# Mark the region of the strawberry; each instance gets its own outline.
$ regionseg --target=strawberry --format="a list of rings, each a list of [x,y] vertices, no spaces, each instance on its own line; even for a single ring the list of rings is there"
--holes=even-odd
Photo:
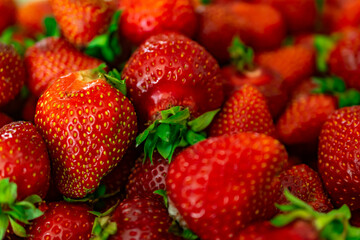
[[[18,199],[23,199],[33,194],[37,194],[41,197],[45,197],[49,186],[50,172],[50,162],[45,143],[33,124],[29,122],[13,122],[4,126],[0,130],[0,179],[9,178],[18,185]]]
[[[235,92],[224,104],[219,114],[217,115],[212,123],[209,136],[219,136],[225,134],[232,134],[242,132],[252,132],[263,133],[271,136],[275,136],[275,127],[265,99],[259,90],[249,84],[245,84],[242,88]]]
[[[360,173],[356,166],[358,157],[358,146],[356,143],[360,140],[358,135],[359,129],[358,120],[360,116],[360,106],[352,106],[339,109],[332,113],[324,124],[321,131],[319,139],[318,162],[318,170],[327,191],[332,199],[335,206],[340,206],[343,204],[347,204],[352,211],[360,208],[358,185],[358,177]]]
[[[168,231],[172,221],[168,214],[164,204],[157,200],[147,197],[135,197],[126,199],[117,206],[112,214],[107,219],[109,223],[107,224],[108,228],[102,231],[100,224],[105,220],[95,221],[94,227],[96,239],[104,239],[102,234],[108,234],[104,236],[111,235],[108,240],[142,239],[155,240],[176,240],[183,239],[174,235]],[[117,227],[112,226],[115,223]],[[112,232],[109,232],[110,228]]]
[[[38,34],[45,32],[44,24],[43,23],[45,18],[51,16],[52,16],[52,10],[50,4],[48,0],[40,0],[42,1],[38,1],[28,2],[20,6],[19,7],[17,13],[17,21],[20,26],[26,30],[26,32],[35,37],[37,33]]]
[[[0,0],[0,12],[2,13],[0,21],[0,33],[6,28],[11,25],[15,23],[16,19],[16,4],[14,0]]]
[[[74,240],[77,239],[90,239],[91,235],[91,231],[95,217],[96,216],[88,212],[91,210],[87,205],[83,204],[79,204],[64,202],[51,202],[45,207],[46,209],[44,213],[40,218],[36,219],[33,223],[29,228],[28,235],[27,239],[32,240],[49,239],[47,240],[64,239]]]
[[[280,46],[282,41],[285,36],[285,26],[282,18],[279,12],[270,6],[259,4],[252,4],[241,2],[236,2],[227,4],[211,4],[203,8],[199,8],[199,12],[200,24],[197,39],[213,56],[221,62],[225,62],[230,59],[227,50],[234,36],[238,36],[245,44],[250,46],[257,50],[267,50],[276,48]]]
[[[13,119],[11,117],[4,113],[0,112],[0,128],[9,123],[13,122]]]
[[[1,61],[0,62],[0,106],[3,106],[11,100],[14,99],[21,89],[24,84],[26,76],[24,64],[21,58],[12,45],[8,45],[6,44],[0,43],[0,57]]]
[[[166,186],[168,193],[170,214],[177,217],[181,225],[185,225],[202,239],[232,239],[251,222],[271,217],[275,212],[274,204],[279,196],[280,184],[278,175],[284,168],[287,163],[287,154],[283,145],[270,136],[248,132],[209,138],[185,149],[171,162],[166,181]]]
[[[336,99],[332,96],[321,94],[316,95],[312,95],[304,96],[297,99],[291,103],[280,117],[276,125],[277,133],[281,141],[286,144],[300,144],[311,143],[316,145],[322,126],[327,119],[328,116],[337,109],[338,105]]]
[[[98,72],[101,70],[94,69],[76,72],[57,79],[44,93],[40,98],[36,108],[35,123],[46,142],[52,161],[55,183],[62,194],[71,198],[81,198],[90,193],[94,192],[103,177],[118,164],[128,147],[135,138],[137,127],[136,115],[132,104],[122,93],[107,82],[115,80],[112,76]]]
[[[123,0],[120,3],[120,7],[123,11],[120,22],[120,28],[123,35],[135,44],[140,44],[148,38],[153,35],[168,31],[174,31],[185,35],[191,38],[194,34],[197,27],[197,20],[191,0]]]
[[[354,0],[352,1],[348,1],[343,4],[340,9],[337,16],[335,18],[333,25],[333,31],[339,31],[345,28],[350,27],[359,27],[360,25],[360,1],[358,0]]]
[[[107,28],[115,11],[110,3],[104,0],[89,0],[83,1],[61,0],[49,0],[55,17],[60,27],[65,38],[71,43],[78,46],[85,46],[96,36],[106,31]]]
[[[85,55],[65,40],[61,38],[52,37],[46,38],[38,42],[27,50],[25,56],[25,64],[29,75],[28,84],[29,89],[35,96],[39,97],[56,78],[69,73],[81,70],[94,68],[100,65],[102,61]]]
[[[151,37],[137,49],[127,63],[123,71],[122,78],[126,81],[130,99],[131,99],[139,116],[139,121],[143,123],[159,118],[160,112],[173,106],[177,106],[188,107],[192,115],[198,116],[203,113],[217,108],[221,106],[223,100],[222,81],[217,63],[205,49],[195,42],[184,36],[176,33],[164,33]]]
[[[273,51],[268,52],[260,53],[255,57],[255,61],[258,65],[262,66],[267,67],[279,73],[284,79],[284,84],[288,90],[292,90],[296,86],[303,80],[313,75],[315,70],[315,55],[314,51],[307,48],[299,45],[289,46],[283,47]],[[286,59],[286,61],[283,60]]]
[[[21,116],[23,120],[34,122],[34,119],[36,111],[36,107],[38,99],[38,98],[33,95],[30,95],[26,100],[26,101],[23,105],[23,107]]]
[[[305,164],[300,164],[294,166],[288,170],[284,171],[280,174],[280,179],[283,190],[281,192],[286,189],[295,196],[306,202],[318,212],[326,212],[330,211],[333,207],[331,203],[329,198],[325,192],[324,188],[318,173],[313,170]],[[277,203],[284,204],[288,202],[284,194],[282,194]]]

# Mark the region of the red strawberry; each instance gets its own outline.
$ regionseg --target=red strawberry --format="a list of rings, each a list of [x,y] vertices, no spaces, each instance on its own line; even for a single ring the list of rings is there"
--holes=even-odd
[[[120,7],[123,11],[120,23],[120,27],[122,34],[136,44],[140,44],[151,36],[167,31],[174,31],[185,35],[191,38],[194,34],[197,27],[197,19],[191,1],[192,0],[123,0],[120,3]]]
[[[0,130],[0,179],[8,178],[18,186],[18,199],[23,199],[30,195],[35,194],[45,197],[49,186],[50,172],[50,163],[45,143],[33,124],[29,122],[14,122],[4,126]]]
[[[291,90],[303,80],[313,75],[315,70],[315,52],[305,47],[298,45],[293,46],[289,46],[283,47],[273,51],[261,53],[256,56],[255,61],[258,65],[262,66],[267,67],[279,73],[284,79],[284,83],[287,88]]]
[[[57,77],[76,71],[94,68],[98,66],[102,63],[100,60],[90,57],[82,53],[64,39],[52,37],[50,38],[46,38],[38,42],[27,50],[25,56],[25,62],[29,77],[28,84],[30,91],[38,98]]]
[[[355,210],[360,209],[360,205],[359,196],[360,192],[358,187],[360,172],[357,165],[359,155],[358,152],[359,130],[360,132],[358,121],[360,117],[360,106],[355,106],[351,107],[347,107],[337,110],[330,115],[327,121],[323,125],[319,139],[318,162],[318,171],[331,198],[335,206],[340,206],[343,204],[347,204],[351,210]]]
[[[2,14],[1,13],[0,24],[0,33],[6,28],[11,25],[15,23],[16,19],[16,5],[14,0],[0,0],[0,11]]]
[[[85,46],[96,36],[105,32],[111,20],[114,10],[109,2],[102,0],[86,0],[82,1],[62,0],[49,0],[55,17],[66,39],[71,43],[78,46]]]
[[[13,119],[11,117],[4,113],[0,112],[0,128],[9,123],[13,122]]]
[[[310,143],[316,145],[322,126],[327,119],[328,116],[338,108],[336,98],[322,94],[317,95],[310,95],[301,97],[292,102],[280,117],[276,125],[277,133],[280,140],[286,144],[303,144]]]
[[[232,134],[242,132],[252,132],[263,133],[271,136],[275,136],[275,127],[265,99],[259,90],[249,84],[245,84],[242,88],[233,93],[233,95],[226,101],[219,114],[217,115],[212,123],[210,130],[210,136],[219,136],[225,134]]]
[[[333,207],[331,203],[329,198],[325,192],[320,178],[317,172],[316,172],[306,165],[301,163],[300,165],[296,165],[280,174],[280,179],[283,190],[281,192],[286,189],[291,193],[302,200],[306,202],[311,206],[317,211],[322,212],[326,212],[330,211]],[[284,204],[288,202],[286,199],[285,195],[282,194],[277,203]]]
[[[342,5],[338,12],[338,14],[335,18],[333,25],[333,31],[338,31],[343,29],[347,27],[356,27],[356,28],[360,26],[360,1],[358,0],[351,0],[353,1],[348,1]]]
[[[91,235],[92,228],[95,217],[96,216],[88,212],[92,210],[89,207],[83,204],[79,204],[64,202],[50,202],[46,207],[44,215],[34,221],[32,225],[29,227],[28,238],[26,239],[33,240],[39,240],[46,239],[50,240],[61,239],[75,240],[80,239],[90,239]]]
[[[136,114],[131,103],[120,91],[109,84],[103,74],[99,74],[96,70],[88,70],[73,73],[60,78],[51,85],[39,99],[36,110],[35,123],[46,142],[52,159],[55,183],[63,195],[72,198],[83,198],[86,194],[94,192],[103,177],[117,165],[134,138],[137,130]]]
[[[36,107],[38,99],[38,98],[33,95],[30,95],[26,100],[26,102],[24,103],[21,116],[23,120],[34,122],[34,119],[36,111]]]
[[[18,53],[17,53],[15,49],[12,45],[7,45],[0,42],[0,60],[1,58],[0,65],[0,106],[3,106],[11,100],[15,98],[20,91],[25,81],[26,76],[24,64]]]
[[[274,204],[279,196],[280,184],[278,175],[284,168],[287,163],[287,154],[284,148],[278,141],[267,135],[252,133],[240,133],[233,135],[226,135],[207,139],[187,148],[176,157],[170,166],[166,182],[170,206],[170,214],[179,218],[179,213],[183,219],[180,223],[187,226],[202,239],[232,239],[245,227],[253,221],[270,218],[275,212]]]
[[[197,39],[211,54],[221,62],[229,61],[229,55],[227,51],[234,36],[238,36],[245,44],[250,46],[257,50],[264,50],[273,49],[279,47],[285,35],[285,28],[283,20],[279,12],[270,6],[259,4],[251,4],[240,2],[225,4],[211,4],[203,8],[199,8],[200,20],[200,24]]]
[[[139,47],[129,60],[123,71],[122,78],[126,80],[130,99],[132,100],[139,117],[139,121],[142,123],[159,118],[160,112],[173,106],[177,106],[188,107],[192,115],[197,116],[205,112],[216,109],[221,106],[223,100],[222,81],[217,62],[205,49],[195,42],[184,36],[176,33],[165,33],[151,37]]]

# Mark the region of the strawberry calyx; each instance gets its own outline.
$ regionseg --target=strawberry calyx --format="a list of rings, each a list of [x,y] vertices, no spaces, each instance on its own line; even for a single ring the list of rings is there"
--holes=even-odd
[[[232,41],[232,45],[229,48],[229,52],[231,59],[232,63],[239,72],[250,71],[254,70],[255,66],[254,65],[254,52],[252,48],[247,46],[241,41],[239,37],[235,36]]]
[[[335,46],[336,42],[340,39],[339,35],[335,34],[331,36],[317,35],[314,38],[314,46],[316,50],[316,62],[317,70],[320,72],[324,73],[328,71],[328,66],[327,61],[330,54],[330,53]]]
[[[215,116],[220,110],[220,109],[207,112],[193,120],[190,120],[191,116],[188,108],[182,109],[182,106],[176,106],[169,109],[161,111],[161,119],[156,120],[136,138],[136,147],[144,143],[144,162],[148,157],[152,163],[152,158],[154,150],[157,149],[160,155],[171,162],[172,157],[174,152],[177,147],[185,147],[196,143],[206,139],[206,134],[204,131],[210,124]]]
[[[25,38],[23,43],[22,43],[14,38],[15,32],[16,34],[19,30],[19,27],[17,26],[10,26],[3,31],[0,37],[0,42],[5,44],[12,45],[13,45],[15,49],[20,56],[24,56],[26,49],[31,46],[35,43],[35,41],[29,38]]]
[[[278,227],[282,227],[287,225],[297,220],[304,220],[312,223],[315,228],[319,232],[322,239],[333,240],[360,239],[360,228],[357,228],[350,225],[349,221],[351,217],[351,213],[349,208],[345,205],[338,209],[335,209],[327,213],[321,213],[316,211],[309,205],[305,202],[296,197],[286,190],[285,190],[284,194],[290,203],[291,204],[285,205],[275,205],[284,213],[278,215],[271,220],[271,225]]]
[[[121,11],[116,11],[113,16],[109,27],[105,33],[97,36],[89,43],[85,50],[85,53],[91,56],[99,58],[104,60],[109,63],[113,63],[116,57],[120,55],[122,51],[121,47],[119,44],[118,27],[119,29],[119,20],[121,15]]]
[[[17,236],[21,237],[25,237],[27,236],[25,228],[18,222],[25,224],[30,224],[29,220],[30,221],[35,219],[43,215],[42,211],[36,208],[35,204],[42,202],[41,198],[37,195],[32,195],[28,197],[21,201],[16,201],[17,195],[17,184],[10,182],[8,178],[4,179],[0,180],[0,239],[3,239],[10,224],[12,230]]]
[[[111,221],[111,215],[119,204],[119,202],[116,203],[116,204],[103,213],[98,212],[94,211],[89,211],[93,214],[98,217],[95,218],[92,230],[92,235],[91,240],[105,240],[109,238],[112,235],[116,234],[117,230],[117,226],[116,222]]]

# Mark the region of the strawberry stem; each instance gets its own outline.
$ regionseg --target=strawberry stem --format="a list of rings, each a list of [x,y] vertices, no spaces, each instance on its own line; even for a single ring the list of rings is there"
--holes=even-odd
[[[103,213],[95,212],[96,211],[91,211],[89,212],[97,216],[94,221],[91,240],[105,240],[109,238],[112,235],[116,234],[117,230],[117,226],[116,222],[111,221],[111,217],[110,216],[115,210],[119,204],[119,200],[116,204],[109,209]]]
[[[254,53],[253,49],[247,46],[241,41],[239,37],[235,36],[232,41],[232,44],[229,49],[230,56],[233,64],[239,72],[250,71],[254,69]]]

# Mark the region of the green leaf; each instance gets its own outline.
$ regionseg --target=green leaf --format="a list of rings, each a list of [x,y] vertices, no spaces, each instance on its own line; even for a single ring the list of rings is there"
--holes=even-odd
[[[9,222],[8,217],[6,215],[2,214],[0,214],[0,239],[3,239],[6,233],[7,227],[8,229]]]
[[[181,236],[185,239],[192,240],[196,240],[200,238],[193,232],[189,229],[184,229]]]
[[[169,204],[168,206],[168,197],[166,191],[162,189],[160,189],[155,191],[152,193],[157,194],[163,197],[163,200],[166,208],[168,208]]]
[[[150,134],[147,138],[144,145],[144,162],[148,157],[150,160],[152,164],[153,162],[152,158],[154,150],[159,139],[159,137],[155,134]]]
[[[136,147],[137,147],[143,142],[146,140],[150,133],[156,126],[158,122],[158,120],[155,121],[146,129],[140,134],[136,137]]]
[[[46,37],[60,37],[60,30],[56,21],[54,17],[45,17],[43,22],[45,29],[45,33]]]
[[[302,200],[293,195],[286,189],[284,192],[284,194],[286,198],[290,203],[295,205],[299,207],[309,211],[312,212],[314,211],[312,207]]]
[[[242,42],[238,36],[235,36],[232,41],[232,44],[229,49],[230,56],[233,64],[239,72],[243,72],[245,71],[252,70],[254,67],[254,53],[253,49],[247,46]]]
[[[163,141],[164,140],[160,140],[160,142],[159,140],[156,147],[158,152],[164,159],[168,159],[170,155],[173,148],[173,147],[172,143]]]
[[[208,127],[214,118],[216,114],[221,110],[219,109],[215,109],[217,110],[210,111],[203,114],[197,118],[189,122],[188,123],[192,131],[197,132],[198,132],[202,131]]]
[[[170,128],[169,124],[165,124],[163,123],[159,125],[156,130],[156,134],[159,138],[165,142],[169,142],[170,138],[171,131],[170,133]]]
[[[204,137],[204,136],[193,131],[189,130],[188,132],[187,130],[186,136],[185,138],[189,145],[193,145],[197,143],[206,139],[206,137]]]
[[[181,111],[181,107],[180,106],[176,106],[165,110],[163,110],[159,113],[161,113],[161,118],[164,120],[177,113]]]
[[[345,107],[350,106],[360,105],[360,93],[358,90],[354,89],[348,89],[348,90],[342,93],[340,93],[336,94],[336,95],[338,99],[338,107],[341,108]]]
[[[360,239],[360,228],[351,226],[349,226],[348,229],[348,234],[346,238],[346,240],[356,240]]]
[[[13,217],[9,217],[10,223],[11,226],[13,231],[15,234],[16,235],[20,237],[27,237],[27,235],[25,229],[13,219],[11,218]]]
[[[316,35],[314,39],[315,50],[316,49],[317,50],[317,54],[316,59],[317,69],[321,72],[327,72],[328,68],[327,63],[330,52],[333,48],[335,44],[336,40],[334,37],[330,37],[321,35]]]
[[[190,118],[190,112],[188,108],[187,108],[183,110],[178,112],[171,116],[166,119],[160,119],[159,121],[160,123],[179,124],[185,124],[185,121]]]
[[[17,186],[15,183],[9,182],[9,179],[7,178],[0,180],[0,204],[13,204],[15,201],[17,197]]]
[[[43,215],[44,213],[40,210],[36,208],[34,209],[26,209],[25,211],[25,215],[27,220],[33,220]]]
[[[336,76],[332,76],[328,77],[322,77],[324,78],[317,77],[313,77],[312,80],[317,86],[312,92],[313,93],[324,94],[322,93],[334,94],[343,92],[346,90],[346,86],[344,81],[340,78]]]

